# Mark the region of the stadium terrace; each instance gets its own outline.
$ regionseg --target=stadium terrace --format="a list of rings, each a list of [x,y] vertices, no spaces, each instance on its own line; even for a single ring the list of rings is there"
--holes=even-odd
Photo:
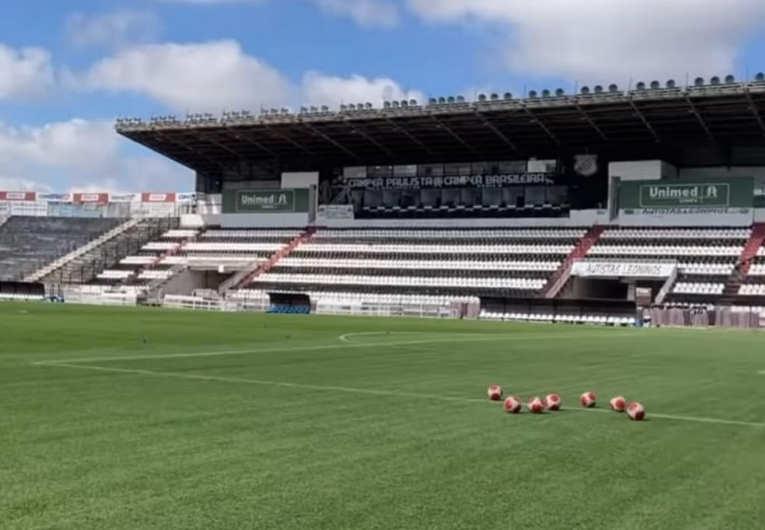
[[[255,116],[246,111],[214,116],[121,118],[116,132],[196,171],[195,190],[187,193],[65,194],[0,191],[3,298],[12,299],[51,297],[74,301],[310,313],[400,315],[618,325],[666,324],[759,327],[765,304],[765,134],[765,74],[750,81],[714,78],[679,87],[676,82],[640,84],[626,91],[616,86],[583,88],[574,96],[561,91],[530,92],[521,100],[510,94],[479,95],[472,103],[460,97],[388,102],[379,110],[366,103],[330,108],[272,109]],[[16,249],[14,233],[25,232],[32,248]]]

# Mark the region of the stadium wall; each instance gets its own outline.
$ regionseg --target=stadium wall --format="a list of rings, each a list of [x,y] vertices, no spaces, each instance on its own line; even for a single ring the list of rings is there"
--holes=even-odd
[[[186,214],[180,216],[182,226],[186,228],[198,228],[206,226],[220,226],[226,228],[249,228],[260,227],[264,228],[295,227],[304,227],[310,225],[309,215],[305,213],[300,213],[296,214],[271,214],[267,215],[259,214]]]
[[[304,189],[319,185],[319,172],[300,172],[288,173],[282,173],[281,182],[281,188],[289,188]]]

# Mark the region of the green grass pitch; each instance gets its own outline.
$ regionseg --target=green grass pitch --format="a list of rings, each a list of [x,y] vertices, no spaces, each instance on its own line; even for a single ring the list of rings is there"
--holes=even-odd
[[[10,530],[226,530],[561,529],[606,530],[649,529],[761,529],[765,520],[765,374],[765,335],[757,332],[610,329],[452,321],[276,316],[44,305],[0,304],[0,528]],[[486,398],[486,387],[493,382],[524,398],[556,391],[562,395],[565,411],[538,416],[511,416]],[[618,394],[642,401],[649,419],[639,424],[605,410],[609,399]],[[599,411],[582,411],[576,398],[587,389],[599,394]]]

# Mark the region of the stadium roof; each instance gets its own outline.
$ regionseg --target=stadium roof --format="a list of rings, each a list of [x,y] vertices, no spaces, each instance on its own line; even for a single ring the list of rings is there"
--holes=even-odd
[[[716,144],[721,147],[740,145],[765,145],[765,82],[756,82],[588,94],[512,99],[510,95],[473,102],[431,103],[423,106],[408,104],[382,109],[346,108],[338,112],[265,113],[257,117],[244,113],[227,113],[219,118],[199,114],[180,121],[173,117],[152,118],[149,123],[138,119],[119,119],[116,128],[120,134],[192,169],[202,172],[215,172],[235,167],[243,162],[301,161],[305,165],[345,166],[439,162],[508,160],[598,149],[604,147],[670,146]]]

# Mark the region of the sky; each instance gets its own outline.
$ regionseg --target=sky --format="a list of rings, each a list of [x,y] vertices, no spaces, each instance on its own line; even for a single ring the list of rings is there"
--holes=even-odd
[[[564,88],[569,93],[584,85],[617,83],[622,89],[643,81],[734,75],[741,80],[765,69],[765,2],[760,0],[144,0],[24,0],[0,6],[0,191],[192,191],[193,172],[118,136],[113,129],[115,118],[206,112],[249,110],[257,113],[260,108],[371,102],[379,107],[385,99],[425,99],[430,96],[463,95],[470,99],[483,92],[523,94],[529,90]]]

